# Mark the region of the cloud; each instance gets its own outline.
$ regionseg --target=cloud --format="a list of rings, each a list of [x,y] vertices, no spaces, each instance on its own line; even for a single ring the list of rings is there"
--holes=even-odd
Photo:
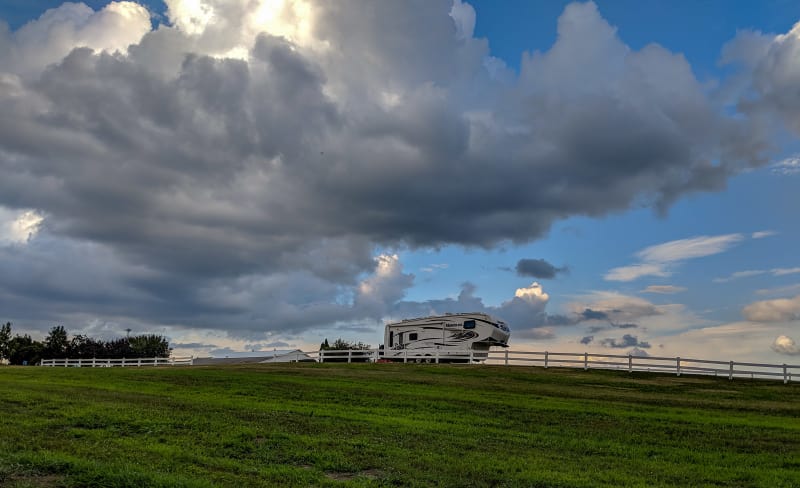
[[[771,165],[771,170],[773,174],[784,176],[788,176],[793,175],[800,174],[800,157],[794,156]]]
[[[641,291],[646,293],[669,294],[673,294],[683,292],[687,290],[687,288],[678,286],[670,285],[651,285],[647,287]]]
[[[762,295],[787,295],[796,293],[800,293],[800,283],[786,286],[770,288],[760,289],[756,290],[755,294]]]
[[[86,47],[99,51],[113,52],[118,51],[125,52],[129,45],[137,43],[152,29],[150,15],[145,7],[130,1],[110,2],[100,10],[94,11],[83,3],[65,3],[58,7],[46,11],[39,19],[29,22],[13,33],[0,31],[0,66],[4,66],[4,71],[9,71],[27,76],[33,76],[49,65],[61,61],[73,48]]]
[[[245,347],[246,350],[253,350],[257,351],[264,350],[279,348],[288,348],[293,346],[287,342],[281,341],[273,341],[275,342],[263,343],[246,344]]]
[[[776,268],[771,270],[770,272],[775,276],[781,276],[800,273],[800,267],[796,267],[792,268]]]
[[[199,349],[218,348],[219,346],[215,344],[211,344],[199,343],[195,342],[191,343],[171,342],[170,346],[175,349]]]
[[[623,337],[618,339],[610,338],[603,339],[600,343],[602,346],[610,348],[619,348],[636,347],[642,349],[648,349],[652,346],[648,342],[640,341],[635,335],[625,334]]]
[[[555,277],[557,273],[566,271],[567,267],[558,268],[543,259],[520,259],[516,266],[516,271],[517,275],[531,277],[541,279],[551,279]]]
[[[593,310],[587,307],[583,312],[580,313],[580,320],[607,320],[610,318],[606,312]]]
[[[701,236],[671,241],[648,247],[637,253],[638,257],[646,262],[669,263],[682,261],[722,253],[745,238],[740,234],[728,234],[716,236]]]
[[[730,276],[726,277],[715,278],[711,281],[718,283],[730,282],[731,281],[737,279],[748,277],[761,275],[769,272],[765,270],[746,270],[732,273]]]
[[[13,211],[0,207],[0,245],[7,244],[24,244],[36,236],[45,218],[38,212],[34,210],[23,210]]]
[[[639,347],[635,347],[629,351],[628,354],[635,357],[650,357],[649,353],[645,350]]]
[[[594,338],[593,334],[592,336],[584,336],[579,342],[582,344],[587,345],[591,343],[594,339]]]
[[[574,323],[578,323],[589,320],[595,320],[608,321],[611,326],[616,327],[626,326],[631,327],[632,323],[644,318],[657,316],[664,314],[659,308],[649,301],[639,297],[630,296],[612,292],[596,292],[579,298],[575,301],[566,305],[571,312],[577,318]]]
[[[432,264],[426,267],[421,268],[421,271],[429,273],[439,270],[448,269],[449,265],[445,263],[440,263],[442,264]]]
[[[719,324],[710,323],[703,326],[689,329],[676,334],[669,332],[653,336],[648,340],[653,344],[663,344],[663,348],[659,346],[658,356],[674,357],[676,356],[727,361],[747,361],[765,363],[776,363],[773,351],[769,347],[777,336],[785,332],[786,324],[772,323],[742,322]]]
[[[797,62],[797,53],[800,46],[800,23],[793,26],[788,33],[775,35],[742,30],[724,49],[723,62],[744,66],[747,82],[741,87],[738,101],[741,111],[751,116],[772,117],[776,118],[790,130],[796,133],[800,130],[800,100],[795,89],[800,79],[800,69]],[[778,173],[786,174],[783,169],[793,172],[798,165],[795,156],[778,163]]]
[[[750,236],[754,239],[759,239],[768,237],[773,236],[779,234],[777,231],[767,230],[765,231],[761,231],[753,232]]]
[[[796,267],[794,268],[774,268],[770,270],[750,270],[735,272],[727,277],[716,278],[712,280],[717,283],[723,283],[742,278],[766,274],[770,274],[773,276],[781,276],[800,273],[800,267]]]
[[[793,339],[789,337],[784,335],[779,335],[775,340],[771,346],[772,350],[780,354],[787,355],[800,355],[800,350]]]
[[[626,266],[614,268],[608,271],[603,278],[608,281],[632,281],[645,276],[669,277],[672,273],[666,270],[663,264],[636,264],[634,265]]]
[[[534,327],[536,328],[525,329],[514,333],[514,338],[518,340],[548,340],[556,337],[556,333],[551,327]]]
[[[471,5],[460,0],[454,0],[453,4],[450,11],[450,15],[454,21],[456,29],[456,35],[459,39],[466,40],[472,38],[476,21],[476,13],[474,9]]]
[[[523,54],[518,74],[491,56],[488,39],[474,38],[475,12],[466,2],[426,1],[412,7],[401,2],[349,3],[311,1],[170,0],[165,22],[153,30],[148,10],[131,2],[113,2],[97,12],[82,4],[67,3],[14,31],[0,31],[0,205],[14,213],[30,211],[45,217],[34,238],[13,249],[0,245],[0,267],[7,285],[0,295],[0,308],[34,324],[66,319],[109,324],[139,323],[222,330],[250,338],[278,330],[293,333],[337,326],[369,327],[405,306],[402,296],[414,280],[386,250],[460,245],[490,248],[506,242],[528,242],[545,236],[553,223],[576,215],[598,217],[646,203],[661,212],[687,193],[721,190],[732,175],[764,163],[768,138],[758,129],[759,119],[719,108],[684,57],[655,44],[636,50],[625,44],[592,2],[568,4],[558,21],[558,38],[549,50]],[[544,311],[549,296],[532,288],[494,308],[525,329],[568,321]],[[463,305],[480,305],[480,299],[463,289]]]
[[[757,322],[778,322],[800,320],[800,295],[793,298],[785,298],[760,301],[749,304],[743,308],[742,313],[746,320]]]
[[[643,263],[614,268],[608,271],[604,278],[610,281],[631,281],[646,276],[656,276],[663,277],[670,276],[669,265],[692,259],[718,254],[724,252],[744,238],[743,234],[729,234],[716,236],[701,236],[671,241],[656,245],[650,246],[636,253],[636,255]]]

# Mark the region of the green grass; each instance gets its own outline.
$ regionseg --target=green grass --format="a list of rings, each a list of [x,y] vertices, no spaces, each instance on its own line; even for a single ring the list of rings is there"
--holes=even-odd
[[[544,487],[643,486],[800,487],[800,387],[777,382],[670,376],[653,374],[514,367],[377,364],[294,364],[224,367],[93,369],[0,367],[0,486],[96,487],[185,486],[521,486]]]

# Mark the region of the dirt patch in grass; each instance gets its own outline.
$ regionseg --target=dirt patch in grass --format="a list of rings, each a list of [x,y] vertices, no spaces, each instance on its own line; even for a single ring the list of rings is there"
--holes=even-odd
[[[0,479],[0,486],[12,488],[34,487],[41,488],[54,488],[64,486],[64,476],[52,474],[44,474],[40,475],[34,474],[14,474],[4,479]]]
[[[366,478],[372,480],[382,477],[384,473],[380,470],[374,469],[369,469],[354,473],[326,472],[325,476],[332,480],[341,481],[349,481],[361,477]]]

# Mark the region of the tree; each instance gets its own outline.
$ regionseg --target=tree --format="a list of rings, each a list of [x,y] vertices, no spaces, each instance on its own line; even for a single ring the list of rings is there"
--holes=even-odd
[[[363,350],[370,349],[370,345],[360,342],[352,342],[346,341],[338,337],[334,342],[330,349],[335,350]]]
[[[69,343],[67,333],[63,326],[55,326],[50,331],[44,342],[44,355],[50,358],[61,358],[66,356],[67,348]]]
[[[127,338],[123,338],[106,341],[103,356],[106,358],[129,358],[133,357],[133,352],[130,346],[129,339]]]
[[[365,350],[365,352],[354,352],[346,354],[342,353],[326,355],[325,362],[367,362],[372,354],[366,350],[370,349],[370,345],[359,342],[351,342],[338,338],[330,346],[326,338],[321,347],[321,351],[358,351]]]
[[[77,335],[72,338],[67,347],[67,351],[66,356],[70,358],[84,359],[99,358],[105,357],[105,344],[103,341],[94,339],[84,335]]]
[[[148,358],[159,357],[169,357],[171,350],[167,339],[159,335],[152,334],[150,335],[143,335],[131,337],[128,341],[132,352],[132,357],[144,357]]]
[[[9,347],[10,351],[9,356],[10,363],[14,365],[23,365],[21,364],[33,365],[38,364],[41,360],[44,349],[44,345],[40,342],[32,340],[30,336],[26,335],[21,336],[18,335],[9,341]]]
[[[12,323],[8,322],[0,327],[0,360],[4,360],[9,359],[10,352],[9,345],[11,338],[11,324]]]

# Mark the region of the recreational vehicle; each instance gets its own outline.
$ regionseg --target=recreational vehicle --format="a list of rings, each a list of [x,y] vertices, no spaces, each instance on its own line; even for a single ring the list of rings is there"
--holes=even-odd
[[[387,324],[385,330],[383,359],[395,361],[403,361],[430,362],[438,358],[439,362],[468,362],[471,357],[475,361],[482,361],[486,359],[491,346],[507,347],[510,331],[505,323],[484,313],[459,313],[410,319]]]

